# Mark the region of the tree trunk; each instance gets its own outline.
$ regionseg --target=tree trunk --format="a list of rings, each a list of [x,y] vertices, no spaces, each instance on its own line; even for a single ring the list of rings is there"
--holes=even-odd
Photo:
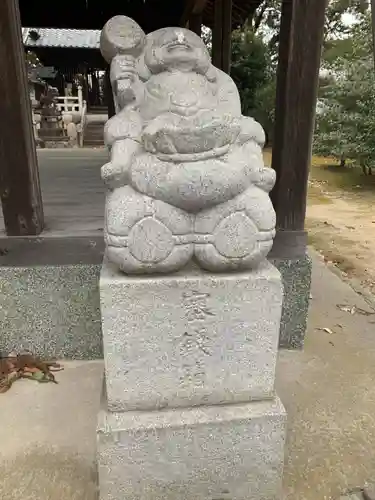
[[[367,169],[365,164],[361,162],[361,167],[364,175],[367,175]]]

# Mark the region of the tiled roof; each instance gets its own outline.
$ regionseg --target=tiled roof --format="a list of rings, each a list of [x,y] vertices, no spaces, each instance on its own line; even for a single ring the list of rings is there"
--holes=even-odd
[[[100,30],[61,29],[49,28],[22,28],[22,32],[23,42],[26,47],[44,47],[67,48],[99,49],[100,41]],[[38,33],[39,37],[36,41],[29,32],[34,32]]]

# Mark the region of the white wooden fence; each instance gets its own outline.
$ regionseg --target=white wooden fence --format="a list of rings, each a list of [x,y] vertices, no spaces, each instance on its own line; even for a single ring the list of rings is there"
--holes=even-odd
[[[59,111],[63,113],[77,113],[82,114],[83,105],[83,101],[82,88],[78,87],[78,96],[58,96],[56,99],[56,105]]]

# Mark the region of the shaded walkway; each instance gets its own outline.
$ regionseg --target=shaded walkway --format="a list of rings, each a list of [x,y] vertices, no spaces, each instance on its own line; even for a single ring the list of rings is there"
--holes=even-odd
[[[94,234],[103,229],[104,200],[105,187],[100,177],[100,167],[107,161],[108,153],[106,148],[99,149],[50,149],[38,150],[39,170],[45,217],[45,230],[41,236],[82,236]],[[3,219],[0,219],[0,232],[4,233]]]

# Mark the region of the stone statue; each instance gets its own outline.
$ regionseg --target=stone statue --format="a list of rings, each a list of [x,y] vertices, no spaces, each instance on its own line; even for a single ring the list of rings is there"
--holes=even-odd
[[[105,214],[105,236],[108,258],[127,274],[164,273],[179,270],[194,257],[202,268],[212,271],[237,270],[255,268],[269,254],[275,233],[275,214],[269,195],[275,181],[275,171],[264,167],[262,153],[265,132],[253,118],[242,116],[238,91],[231,78],[213,66],[203,41],[191,31],[181,28],[165,28],[146,35],[134,21],[124,16],[116,16],[107,23],[102,31],[101,50],[104,57],[111,65],[111,80],[117,114],[108,121],[105,127],[105,140],[111,151],[110,162],[102,167],[102,177],[108,186]]]

